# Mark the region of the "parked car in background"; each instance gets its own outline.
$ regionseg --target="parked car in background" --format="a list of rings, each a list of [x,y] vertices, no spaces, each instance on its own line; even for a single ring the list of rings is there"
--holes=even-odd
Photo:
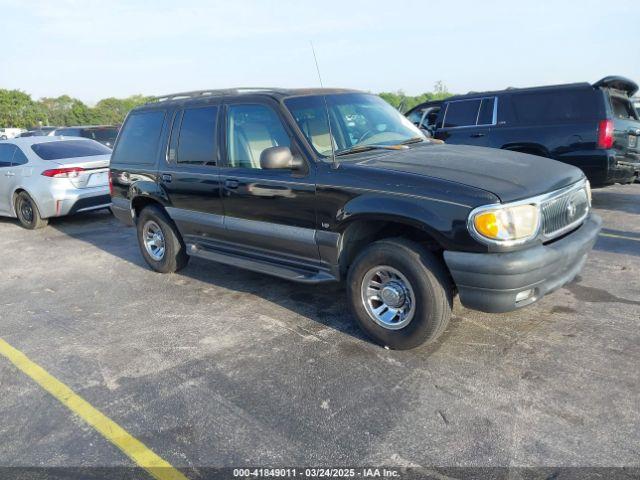
[[[435,137],[451,144],[464,144],[512,150],[555,159],[581,168],[594,186],[633,182],[640,171],[640,120],[629,99],[638,89],[637,84],[627,78],[611,76],[592,84],[584,83],[528,88],[514,88],[500,91],[473,93],[448,98],[443,102],[435,124]],[[422,105],[407,113],[414,120]]]
[[[63,140],[53,137],[36,136],[32,137],[0,141],[0,216],[16,217],[24,228],[34,229],[46,226],[49,218],[109,207],[110,203],[108,180],[108,169],[111,152],[109,148],[95,141],[87,139],[75,139]]]
[[[111,164],[112,212],[123,221],[136,227],[141,254],[152,269],[165,273],[179,271],[192,255],[308,284],[346,280],[348,301],[359,326],[376,342],[402,350],[435,340],[445,330],[456,291],[466,307],[489,312],[505,312],[529,305],[574,278],[581,269],[600,229],[600,219],[592,214],[589,185],[580,169],[549,159],[500,150],[434,143],[379,96],[346,90],[239,89],[170,95],[129,112],[115,146]]]
[[[111,148],[112,149],[118,134],[119,128],[118,126],[90,126],[81,126],[61,127],[54,130],[49,133],[50,136],[81,137],[93,139]]]
[[[51,131],[52,131],[59,127],[49,126],[42,126],[44,127],[40,127],[33,129],[27,130],[26,132],[22,132],[19,137],[47,136]]]
[[[0,128],[0,140],[4,140],[14,138],[18,136],[23,132],[26,130],[19,128]]]
[[[420,104],[406,113],[407,118],[416,126],[431,137],[434,135],[436,123],[443,101],[431,101]]]

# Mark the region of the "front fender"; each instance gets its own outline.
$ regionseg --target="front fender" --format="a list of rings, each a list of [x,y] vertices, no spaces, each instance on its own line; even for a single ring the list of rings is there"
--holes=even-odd
[[[336,230],[342,235],[351,224],[358,221],[403,223],[422,230],[434,239],[443,249],[454,249],[463,245],[468,246],[470,237],[466,227],[466,223],[471,207],[453,202],[408,195],[386,195],[370,193],[354,198],[347,203],[337,212],[336,221]]]

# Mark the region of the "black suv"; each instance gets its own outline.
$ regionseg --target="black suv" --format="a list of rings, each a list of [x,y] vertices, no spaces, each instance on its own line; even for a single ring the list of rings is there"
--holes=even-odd
[[[421,116],[427,106],[433,117],[432,103],[415,106],[407,115],[416,125],[429,130],[434,137],[452,144],[465,144],[513,150],[555,159],[581,168],[594,186],[602,186],[615,183],[631,183],[640,171],[640,120],[629,99],[639,88],[632,80],[612,76],[603,79],[593,85],[585,83],[519,89],[514,88],[501,91],[476,93],[452,97],[441,103],[435,122]]]
[[[376,95],[346,90],[237,90],[174,94],[132,110],[123,125],[112,156],[110,179],[114,214],[123,221],[136,226],[140,249],[147,263],[158,272],[174,272],[184,267],[191,255],[300,282],[315,283],[346,280],[347,296],[357,322],[375,341],[393,348],[410,348],[437,338],[447,325],[455,292],[465,306],[489,312],[505,312],[530,304],[574,278],[583,265],[600,229],[600,219],[591,213],[589,186],[581,170],[556,161],[513,152],[429,142],[409,121]]]
[[[48,134],[54,136],[59,136],[80,137],[89,138],[99,142],[108,147],[113,148],[119,130],[118,126],[99,126],[92,125],[88,126],[80,126],[60,127]]]

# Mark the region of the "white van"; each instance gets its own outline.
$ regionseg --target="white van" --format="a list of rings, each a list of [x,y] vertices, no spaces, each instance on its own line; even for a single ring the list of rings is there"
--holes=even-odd
[[[0,140],[4,140],[14,138],[18,136],[23,132],[26,130],[19,128],[0,128]]]

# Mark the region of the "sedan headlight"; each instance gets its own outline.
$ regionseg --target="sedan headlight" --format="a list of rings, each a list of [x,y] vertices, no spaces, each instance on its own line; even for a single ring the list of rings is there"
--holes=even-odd
[[[490,243],[505,245],[525,242],[537,236],[540,224],[540,212],[537,205],[527,204],[508,206],[483,207],[471,213],[469,224],[470,231],[480,240]]]

